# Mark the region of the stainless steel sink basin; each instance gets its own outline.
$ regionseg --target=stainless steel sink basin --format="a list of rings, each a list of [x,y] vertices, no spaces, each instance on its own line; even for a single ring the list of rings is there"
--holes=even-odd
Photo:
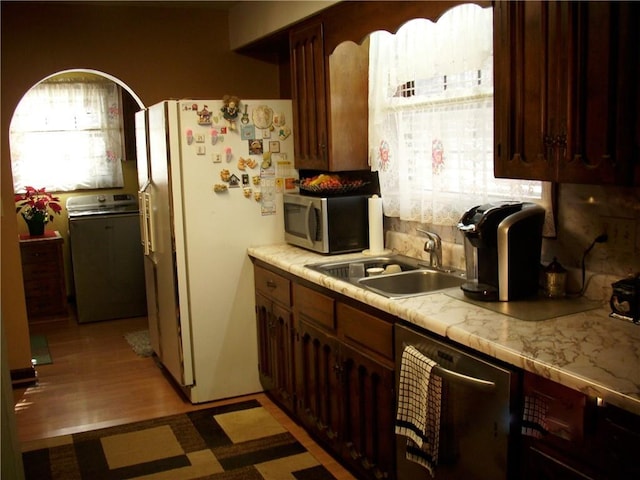
[[[385,269],[391,265],[398,265],[402,272],[415,270],[421,268],[420,261],[412,258],[401,255],[387,255],[389,256],[365,257],[357,259],[342,261],[324,262],[316,264],[312,264],[306,265],[306,267],[327,275],[344,280],[349,280],[349,265],[363,263],[365,273],[368,268],[383,268]]]
[[[465,279],[462,275],[454,273],[449,273],[428,269],[421,269],[393,274],[362,278],[357,281],[358,284],[387,297],[392,298],[401,298],[426,294],[450,288],[458,287],[464,283]]]
[[[402,255],[390,255],[378,257],[367,257],[349,260],[324,262],[315,264],[306,265],[306,267],[327,275],[340,279],[390,298],[401,298],[422,295],[462,285],[466,281],[461,271],[447,269],[443,271],[433,269],[424,264],[420,260]],[[371,267],[380,267],[385,269],[392,265],[398,265],[388,270],[401,268],[399,273],[383,273],[382,275],[352,278],[349,277],[349,265],[363,263],[365,272]]]

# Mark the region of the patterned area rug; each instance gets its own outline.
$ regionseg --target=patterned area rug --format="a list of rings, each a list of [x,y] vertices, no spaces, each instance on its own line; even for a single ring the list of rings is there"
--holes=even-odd
[[[147,357],[151,356],[153,354],[153,350],[150,343],[149,330],[143,330],[141,331],[131,332],[124,335],[125,338],[136,354],[140,356]]]
[[[48,447],[23,452],[26,480],[98,480],[116,479],[227,480],[280,480],[284,479],[313,480],[335,479],[256,399],[173,416],[60,437],[47,440]]]
[[[32,357],[32,365],[43,365],[52,364],[52,358],[49,350],[48,343],[47,339],[45,335],[30,335],[30,345]]]

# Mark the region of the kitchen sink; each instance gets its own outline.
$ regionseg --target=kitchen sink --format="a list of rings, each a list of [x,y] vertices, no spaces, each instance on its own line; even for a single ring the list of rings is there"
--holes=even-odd
[[[466,281],[462,271],[451,269],[436,270],[416,259],[402,255],[389,255],[391,256],[368,257],[344,261],[326,262],[306,265],[306,267],[335,278],[340,279],[390,298],[402,298],[426,294],[450,288],[458,287]],[[349,267],[354,264],[363,264],[365,273],[369,268],[381,268],[385,270],[381,275],[349,277]]]
[[[385,269],[392,265],[397,265],[402,272],[407,271],[412,271],[421,268],[420,260],[400,255],[388,255],[390,256],[367,257],[345,261],[325,262],[306,265],[306,267],[327,275],[344,280],[349,280],[349,266],[353,264],[363,264],[365,273],[369,268],[381,268]]]
[[[361,278],[357,282],[358,284],[387,297],[392,298],[402,298],[406,297],[426,294],[450,288],[458,287],[463,284],[466,280],[461,274],[452,272],[444,272],[426,268],[410,271],[378,276]]]

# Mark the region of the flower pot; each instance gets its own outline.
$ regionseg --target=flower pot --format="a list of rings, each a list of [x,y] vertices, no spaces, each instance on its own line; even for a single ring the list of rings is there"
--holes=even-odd
[[[32,236],[44,235],[45,226],[47,219],[46,214],[38,212],[28,219],[23,215],[28,227],[29,233]]]

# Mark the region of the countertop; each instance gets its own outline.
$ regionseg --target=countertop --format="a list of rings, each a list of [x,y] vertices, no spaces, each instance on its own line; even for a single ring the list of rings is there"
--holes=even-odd
[[[497,359],[554,381],[634,413],[640,415],[640,325],[609,317],[609,306],[604,304],[595,309],[540,321],[523,321],[457,299],[443,292],[402,299],[390,299],[304,267],[306,264],[362,257],[362,254],[322,256],[287,244],[249,247],[248,254],[289,273],[384,311],[424,329]]]

